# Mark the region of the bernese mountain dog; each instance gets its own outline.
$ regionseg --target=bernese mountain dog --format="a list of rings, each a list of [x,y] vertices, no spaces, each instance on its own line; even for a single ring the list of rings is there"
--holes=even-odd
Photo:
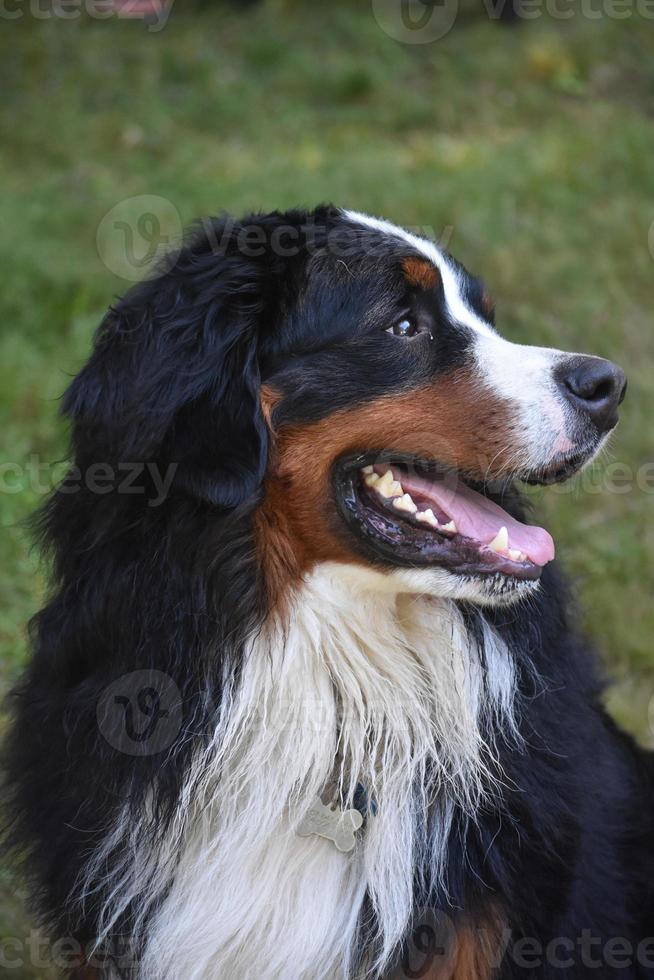
[[[110,308],[97,333],[93,352],[62,401],[72,434],[72,468],[36,520],[54,567],[50,597],[32,623],[33,656],[15,696],[6,758],[10,842],[24,859],[36,909],[52,935],[78,951],[70,975],[141,980],[341,980],[417,977],[481,980],[654,977],[654,803],[652,758],[615,727],[602,706],[601,674],[571,612],[548,531],[529,522],[521,483],[546,484],[569,477],[595,456],[615,427],[626,384],[621,368],[597,357],[507,342],[496,332],[492,300],[483,285],[434,242],[383,220],[326,205],[313,210],[204,221],[162,268]]]

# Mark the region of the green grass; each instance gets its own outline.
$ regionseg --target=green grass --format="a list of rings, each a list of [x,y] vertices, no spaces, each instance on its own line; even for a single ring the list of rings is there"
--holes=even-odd
[[[0,62],[4,82],[0,113],[0,220],[2,224],[0,310],[0,426],[3,461],[24,466],[33,457],[52,463],[65,454],[65,433],[57,417],[57,398],[88,352],[90,333],[114,295],[128,286],[102,263],[95,234],[104,215],[121,200],[141,193],[165,197],[184,222],[225,209],[236,212],[329,200],[441,233],[450,228],[452,252],[492,285],[501,329],[513,339],[596,352],[621,362],[631,379],[622,422],[608,458],[638,470],[652,458],[654,332],[652,328],[653,259],[647,242],[654,211],[651,176],[654,153],[654,34],[639,19],[535,21],[511,31],[490,22],[470,0],[454,30],[434,45],[400,45],[380,31],[368,3],[268,2],[244,14],[218,3],[193,15],[180,1],[166,29],[155,35],[136,22],[42,21],[26,18],[2,23]],[[647,713],[654,675],[652,588],[654,584],[654,470],[649,471],[649,493],[633,485],[626,493],[552,490],[536,494],[563,561],[579,583],[580,615],[619,682],[609,698],[616,715],[631,729],[647,737]],[[43,498],[33,479],[23,477],[20,492],[0,492],[0,686],[5,690],[25,662],[24,624],[38,606],[44,579],[19,524]],[[14,877],[6,869],[0,876],[0,934],[25,937],[29,930]],[[16,980],[48,976],[47,970],[10,970]],[[14,471],[1,470],[5,482],[16,483]]]

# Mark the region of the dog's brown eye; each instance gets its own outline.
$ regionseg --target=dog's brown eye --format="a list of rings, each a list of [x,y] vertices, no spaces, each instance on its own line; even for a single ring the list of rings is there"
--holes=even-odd
[[[387,329],[386,332],[398,337],[412,337],[418,332],[418,328],[416,324],[411,318],[403,317],[392,326]]]

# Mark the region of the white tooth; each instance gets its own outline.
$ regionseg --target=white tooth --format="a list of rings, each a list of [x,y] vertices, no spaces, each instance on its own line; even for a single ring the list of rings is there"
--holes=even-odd
[[[523,553],[518,549],[509,549],[508,554],[509,558],[514,561],[523,561]]]
[[[447,531],[453,533],[457,533],[457,529],[458,530],[454,521],[450,520],[449,522],[441,526],[441,530]]]
[[[374,487],[378,483],[380,479],[378,475],[374,472],[365,476],[365,481],[366,485],[370,487]]]
[[[417,513],[417,507],[410,496],[411,495],[405,493],[403,496],[395,498],[393,501],[393,505],[396,509],[413,514]]]
[[[507,551],[509,541],[507,527],[502,526],[495,537],[488,545],[489,550],[498,553]]]
[[[393,479],[392,471],[387,470],[376,485],[376,490],[382,497],[389,498],[402,496],[403,492],[401,485]]]
[[[366,476],[371,474],[375,471],[372,465],[368,465],[368,466],[363,467],[361,471]]]
[[[437,519],[433,513],[432,509],[429,509],[423,512],[419,512],[415,515],[417,520],[428,524],[435,528],[439,528],[439,524]]]

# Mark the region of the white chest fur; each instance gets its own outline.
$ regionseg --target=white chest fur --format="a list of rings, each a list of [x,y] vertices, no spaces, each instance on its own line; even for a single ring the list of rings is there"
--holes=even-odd
[[[136,888],[137,874],[149,881],[150,895],[169,884],[165,901],[148,927],[141,980],[331,980],[348,977],[357,948],[360,912],[367,892],[376,908],[378,963],[386,964],[405,934],[411,916],[414,873],[417,867],[437,879],[442,874],[452,813],[457,806],[473,815],[491,780],[487,764],[495,748],[481,737],[487,712],[496,729],[513,730],[514,673],[509,654],[489,630],[485,640],[486,671],[453,602],[407,591],[406,577],[363,572],[353,567],[329,565],[316,570],[297,596],[288,625],[274,624],[250,646],[238,685],[224,693],[223,719],[212,741],[197,757],[182,800],[174,835],[158,855],[134,854],[123,888]],[[329,839],[298,834],[308,809],[329,782],[336,785],[344,808],[351,807],[359,783],[377,803],[350,852],[340,852]]]

